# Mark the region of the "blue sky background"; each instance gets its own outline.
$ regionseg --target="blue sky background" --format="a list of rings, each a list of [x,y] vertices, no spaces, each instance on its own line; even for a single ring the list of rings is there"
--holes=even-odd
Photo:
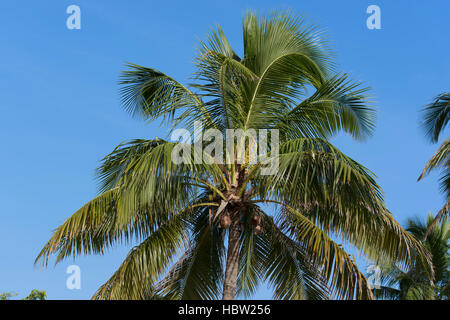
[[[373,137],[364,142],[355,142],[344,136],[336,138],[335,142],[344,152],[374,171],[385,193],[387,204],[399,222],[404,223],[409,216],[425,217],[428,212],[436,212],[444,201],[438,190],[437,175],[433,174],[420,183],[415,182],[419,173],[438,146],[428,144],[419,125],[419,110],[437,94],[450,89],[450,43],[448,39],[450,28],[450,3],[446,1],[299,1],[107,1],[55,0],[51,1],[10,1],[2,3],[0,14],[0,135],[2,143],[0,150],[0,291],[15,291],[22,298],[34,288],[48,291],[48,299],[87,299],[116,270],[128,251],[129,246],[118,247],[103,256],[81,256],[74,261],[82,270],[82,290],[67,290],[65,269],[74,262],[69,260],[48,269],[33,266],[34,259],[55,228],[81,206],[97,194],[93,173],[101,158],[125,139],[165,136],[165,131],[156,124],[147,124],[131,119],[119,104],[117,81],[119,72],[127,61],[159,69],[186,83],[193,69],[192,61],[197,43],[214,24],[221,24],[236,52],[242,52],[241,19],[247,9],[265,10],[287,8],[308,16],[327,31],[337,56],[338,68],[372,87],[378,109],[377,129]],[[82,14],[82,30],[67,30],[66,25],[66,7],[72,4],[80,5]],[[366,29],[366,9],[371,3],[381,7],[382,30]],[[255,298],[271,298],[270,292],[262,286]]]

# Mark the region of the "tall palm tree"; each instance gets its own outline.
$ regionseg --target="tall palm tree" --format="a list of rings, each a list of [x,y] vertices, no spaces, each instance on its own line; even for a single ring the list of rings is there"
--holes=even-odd
[[[406,271],[396,266],[391,266],[385,270],[384,283],[386,285],[374,290],[376,297],[382,299],[405,300],[448,300],[450,297],[450,261],[449,250],[450,224],[446,219],[440,224],[434,224],[434,217],[430,214],[426,221],[408,219],[408,224],[406,230],[419,239],[423,239],[426,233],[429,232],[424,244],[431,254],[432,258],[432,265],[434,272],[434,277],[430,277],[419,261],[414,267]]]
[[[434,170],[440,170],[442,174],[440,178],[440,187],[446,198],[446,202],[442,208],[437,214],[433,224],[440,220],[445,219],[448,215],[450,208],[450,140],[448,137],[440,147],[432,158],[427,163],[423,171],[418,180],[420,180]],[[444,129],[445,129],[450,118],[450,93],[442,93],[435,98],[433,102],[425,107],[423,111],[423,125],[426,130],[426,134],[432,143],[436,143]]]
[[[194,161],[198,151],[186,155],[191,161],[174,164],[172,154],[180,145],[184,147],[192,145],[160,139],[134,140],[120,145],[104,159],[98,170],[101,194],[86,204],[58,227],[37,258],[47,264],[50,254],[57,254],[56,261],[83,253],[103,253],[104,249],[122,241],[139,241],[116,272],[93,296],[97,299],[218,299],[234,299],[236,294],[246,297],[254,293],[259,283],[265,281],[272,285],[275,299],[373,298],[366,281],[353,259],[332,237],[352,244],[373,261],[382,253],[403,264],[411,264],[413,251],[427,257],[420,244],[397,223],[385,208],[381,190],[370,171],[338,150],[326,140],[341,130],[360,140],[370,135],[374,127],[375,110],[368,105],[365,88],[350,80],[347,74],[335,74],[329,50],[319,30],[290,13],[275,13],[260,17],[250,11],[243,19],[244,54],[240,57],[231,47],[222,29],[218,27],[200,44],[195,62],[195,85],[184,85],[160,71],[132,64],[122,75],[121,92],[124,106],[133,115],[149,121],[158,120],[171,125],[171,134],[176,127],[192,129],[196,121],[201,121],[204,129],[216,129],[225,136],[228,129],[268,129],[267,154],[247,162],[251,143],[246,143],[245,160],[227,162],[217,153],[204,154],[200,161]],[[269,176],[261,173],[268,160],[279,161],[278,170]],[[279,149],[271,141],[279,134]],[[227,155],[238,152],[234,145]],[[267,213],[269,204],[276,213]]]

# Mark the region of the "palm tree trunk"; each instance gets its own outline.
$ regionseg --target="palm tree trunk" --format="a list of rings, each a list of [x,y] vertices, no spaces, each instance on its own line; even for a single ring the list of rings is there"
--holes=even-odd
[[[223,300],[234,300],[235,297],[237,280],[239,265],[239,259],[240,237],[240,223],[239,219],[234,219],[229,229],[228,244],[226,267],[224,283],[223,292]]]

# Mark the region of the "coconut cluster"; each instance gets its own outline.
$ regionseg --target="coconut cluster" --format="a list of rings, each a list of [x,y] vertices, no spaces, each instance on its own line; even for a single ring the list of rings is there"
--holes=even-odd
[[[250,222],[254,229],[254,233],[257,235],[261,234],[262,232],[261,220],[261,216],[257,214],[254,214],[251,219]],[[220,221],[220,227],[224,229],[228,229],[231,225],[231,219],[229,215],[225,214],[221,216]]]

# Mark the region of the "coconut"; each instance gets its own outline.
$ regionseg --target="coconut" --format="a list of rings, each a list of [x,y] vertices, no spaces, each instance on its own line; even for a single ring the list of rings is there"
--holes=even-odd
[[[229,228],[231,224],[231,220],[229,216],[227,215],[223,215],[221,218],[220,223],[221,227],[225,229],[228,229]]]
[[[261,218],[259,215],[255,214],[254,214],[251,219],[251,224],[254,226],[256,226],[260,224]]]

